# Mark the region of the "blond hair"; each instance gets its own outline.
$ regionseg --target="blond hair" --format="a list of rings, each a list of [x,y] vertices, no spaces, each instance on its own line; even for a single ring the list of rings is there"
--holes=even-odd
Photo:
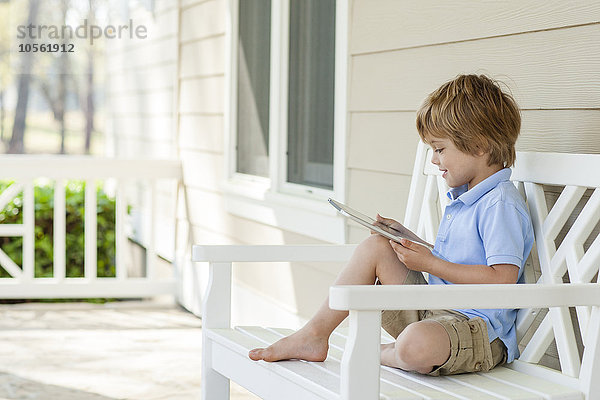
[[[513,166],[515,159],[515,143],[520,132],[521,120],[519,108],[511,95],[503,91],[497,82],[484,75],[461,75],[446,83],[427,97],[417,112],[416,125],[421,139],[427,144],[433,137],[450,139],[459,150],[472,155],[481,154],[482,151],[489,154],[488,165],[495,165],[499,164],[508,167]]]

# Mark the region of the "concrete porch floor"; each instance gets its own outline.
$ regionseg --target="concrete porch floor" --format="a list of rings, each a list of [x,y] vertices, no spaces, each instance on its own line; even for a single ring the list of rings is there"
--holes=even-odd
[[[87,400],[139,399],[149,400],[170,399],[199,399],[201,382],[201,320],[168,301],[128,301],[100,305],[84,303],[30,303],[0,306],[0,399]],[[258,399],[233,383],[230,397],[237,400]]]

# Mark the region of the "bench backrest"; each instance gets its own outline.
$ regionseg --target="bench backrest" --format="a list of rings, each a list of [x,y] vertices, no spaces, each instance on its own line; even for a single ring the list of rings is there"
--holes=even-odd
[[[600,176],[600,155],[526,152],[517,152],[517,160],[511,178],[527,201],[534,227],[536,243],[526,266],[525,275],[527,283],[583,283],[598,282],[598,271],[600,264]],[[597,307],[577,307],[572,314],[568,308],[544,310],[523,309],[518,312],[517,327],[521,353],[519,361],[539,365],[554,339],[563,376],[573,377],[577,380],[596,371],[600,374],[600,350],[596,351],[598,340]],[[420,142],[417,153],[405,219],[406,226],[433,244],[444,208],[449,201],[446,195],[448,188],[437,167],[431,163],[431,148]],[[590,323],[593,314],[594,324]]]

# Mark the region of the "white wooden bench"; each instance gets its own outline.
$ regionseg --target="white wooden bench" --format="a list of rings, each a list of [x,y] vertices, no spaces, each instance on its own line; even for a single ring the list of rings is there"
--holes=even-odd
[[[318,262],[347,260],[355,247],[346,245],[300,246],[193,246],[193,262],[209,262],[210,281],[203,309],[203,328],[202,393],[205,400],[228,399],[230,379],[265,399],[509,399],[600,399],[600,286],[597,275],[600,264],[600,235],[594,237],[600,218],[600,155],[520,152],[511,178],[527,199],[534,225],[536,242],[526,270],[527,284],[511,285],[389,286],[340,286],[330,288],[330,308],[349,311],[349,329],[336,331],[331,337],[329,355],[325,362],[286,361],[271,363],[251,361],[247,356],[249,349],[267,346],[292,331],[281,329],[230,326],[231,262]],[[431,377],[380,366],[381,309],[520,308],[517,321],[518,339],[527,338],[527,344],[521,343],[521,356],[512,363],[487,372],[441,377]],[[446,187],[436,168],[429,163],[428,150],[420,143],[412,180],[405,225],[432,243],[446,199]],[[538,365],[554,338],[562,371]],[[556,191],[555,187],[565,188],[549,211],[545,190]],[[576,307],[577,324],[573,324],[569,307]],[[577,343],[579,337],[582,341],[582,356]],[[567,275],[571,283],[562,283]]]

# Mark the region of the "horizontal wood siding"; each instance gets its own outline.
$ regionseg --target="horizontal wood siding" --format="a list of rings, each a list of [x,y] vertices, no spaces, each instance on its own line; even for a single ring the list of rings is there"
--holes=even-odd
[[[391,150],[396,152],[402,149],[415,149],[419,140],[414,121],[414,112],[404,112],[374,113],[367,112],[363,113],[351,113],[350,124],[352,128],[349,133],[348,148],[348,168],[401,174],[411,176],[415,157],[411,152],[405,155],[400,154],[396,157],[389,157],[387,151]],[[380,157],[373,156],[381,151],[384,156]]]
[[[227,79],[225,75],[227,54],[226,31],[228,13],[227,0],[210,0],[206,1],[183,1],[181,5],[180,60],[178,75],[179,88],[178,103],[178,147],[183,166],[188,218],[191,230],[191,244],[303,244],[316,243],[314,239],[235,216],[226,211],[226,199],[223,194],[222,184],[225,179],[225,110]],[[309,317],[327,295],[328,288],[340,266],[330,265],[261,265],[235,266],[234,279],[237,284],[289,313]],[[205,286],[207,277],[200,274],[202,282],[200,288]],[[243,309],[252,314],[252,308],[246,304]],[[258,310],[253,317],[260,321]]]
[[[349,108],[348,173],[350,177],[357,176],[356,171],[391,174],[389,180],[410,178],[417,133],[413,115],[425,96],[444,82],[461,73],[485,73],[505,83],[522,107],[522,132],[517,144],[518,150],[534,150],[561,152],[600,152],[600,55],[600,2],[586,2],[532,1],[525,4],[516,1],[498,2],[428,2],[354,0],[352,9],[351,40],[351,66]],[[364,182],[350,178],[348,190],[348,203],[356,205],[378,203],[364,200]],[[406,197],[400,199],[395,188],[379,197],[387,203],[392,202],[404,211]]]
[[[123,39],[107,41],[107,81],[106,98],[108,121],[107,154],[117,156],[136,157],[175,158],[177,154],[175,135],[175,90],[178,50],[178,6],[170,0],[156,0],[151,11],[141,5],[132,5],[128,15],[136,26],[146,26],[147,37],[138,39]],[[172,242],[175,222],[175,188],[173,183],[158,182],[155,201],[156,217],[156,235],[155,242],[159,244],[158,249],[165,248],[170,252],[170,246],[162,245]],[[130,201],[144,214],[147,208],[146,191],[140,185],[128,187]],[[137,238],[143,238],[144,225],[134,226]],[[120,25],[123,21],[116,20],[112,22]],[[162,256],[173,256],[162,252]]]
[[[425,96],[446,81],[461,73],[486,73],[505,82],[513,93],[522,109],[582,109],[597,108],[600,101],[600,80],[594,79],[600,69],[600,60],[596,51],[600,38],[600,23],[577,27],[476,40],[353,56],[353,69],[350,104],[351,111],[416,110]]]
[[[220,184],[224,176],[224,133],[225,71],[225,56],[226,48],[224,40],[227,15],[227,0],[210,0],[208,1],[181,1],[180,30],[179,42],[180,50],[180,64],[178,72],[179,93],[178,98],[178,145],[184,173],[185,196],[187,203],[187,218],[191,226],[192,238],[190,243],[210,243],[214,244],[237,243],[235,236],[229,233],[229,227],[235,225],[234,218],[226,214]]]
[[[443,83],[462,73],[484,73],[503,82],[522,108],[522,132],[517,144],[517,150],[528,151],[600,153],[600,1],[572,1],[546,0],[487,2],[455,1],[451,2],[395,0],[354,0],[352,6],[350,42],[349,123],[347,163],[348,169],[348,203],[370,214],[380,213],[399,219],[403,218],[414,157],[417,134],[414,122],[415,112],[425,97]],[[351,224],[348,228],[350,242],[358,242],[369,234],[364,228]],[[544,364],[557,367],[556,347],[551,347],[544,358]],[[591,236],[597,235],[598,227]]]
[[[225,84],[223,74],[214,76],[201,78],[181,79],[180,84],[179,108],[181,115],[196,114],[223,115],[224,110],[225,92]]]
[[[227,2],[224,0],[209,0],[207,1],[184,2],[181,12],[181,23],[180,27],[181,31],[180,39],[181,43],[203,39],[213,36],[217,36],[224,35],[226,23]],[[184,3],[190,3],[189,7]]]
[[[226,51],[224,35],[218,35],[203,40],[187,42],[181,45],[181,59],[180,78],[207,76],[214,75],[222,75],[224,70],[225,51]]]
[[[494,1],[480,1],[458,0],[450,2],[442,2],[434,0],[419,1],[403,0],[379,0],[375,2],[366,0],[355,0],[353,5],[351,48],[353,54],[377,52],[412,47],[417,47],[500,36],[505,36],[540,30],[560,29],[565,27],[597,23],[600,15],[600,2],[584,0],[566,2],[541,0],[529,0],[525,2],[518,0]]]
[[[179,115],[179,144],[182,149],[195,150],[217,153],[222,153],[224,146],[224,118],[222,114],[214,115]]]
[[[174,122],[175,88],[178,51],[177,35],[178,29],[178,8],[171,2],[162,0],[154,2],[154,10],[148,10],[140,5],[130,10],[130,18],[138,25],[145,25],[148,37],[141,39],[126,39],[109,41],[109,49],[107,102],[109,110],[112,148],[108,149],[108,153],[123,156],[146,155],[160,157],[176,157]]]
[[[119,128],[119,132],[120,137],[135,137],[141,140],[160,141],[173,141],[173,115],[154,115],[148,116],[132,113],[125,113],[121,114],[112,114],[112,123]]]
[[[184,171],[184,177],[187,188],[201,189],[216,193],[220,192],[220,185],[223,179],[224,175],[223,169],[224,165],[223,155],[219,153],[197,151],[182,149],[180,155]]]

